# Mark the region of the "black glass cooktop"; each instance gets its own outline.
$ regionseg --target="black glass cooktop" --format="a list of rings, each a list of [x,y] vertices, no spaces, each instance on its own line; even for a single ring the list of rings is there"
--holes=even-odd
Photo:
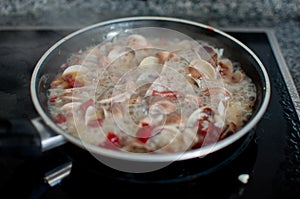
[[[265,198],[300,198],[300,123],[295,104],[299,103],[299,97],[292,85],[273,33],[266,30],[226,30],[232,35],[244,43],[254,51],[265,65],[271,81],[271,100],[268,108],[262,119],[254,129],[246,136],[230,147],[215,155],[200,159],[178,162],[158,171],[142,174],[135,174],[116,171],[101,164],[88,153],[69,143],[55,149],[48,151],[37,157],[16,157],[0,156],[0,197],[9,198],[101,198],[105,196],[114,197],[129,197],[134,198],[167,196],[172,197],[180,196],[188,198]],[[0,118],[34,118],[38,116],[31,101],[29,89],[31,74],[37,61],[48,48],[73,30],[49,29],[2,29],[0,35]]]

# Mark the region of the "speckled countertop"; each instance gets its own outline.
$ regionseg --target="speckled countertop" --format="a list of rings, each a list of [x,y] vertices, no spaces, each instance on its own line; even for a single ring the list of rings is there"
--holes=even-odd
[[[13,1],[7,0],[0,1],[0,28],[3,27],[45,27],[73,27],[78,28],[90,25],[105,20],[123,17],[149,15],[175,17],[193,20],[219,28],[237,27],[240,28],[273,28],[278,40],[281,50],[296,86],[298,93],[300,93],[300,0],[250,0],[246,1],[240,0],[188,0],[184,1],[168,0],[133,0],[129,1],[121,0],[100,1],[94,0],[87,1],[81,0],[55,0],[51,1],[45,0],[17,0]]]

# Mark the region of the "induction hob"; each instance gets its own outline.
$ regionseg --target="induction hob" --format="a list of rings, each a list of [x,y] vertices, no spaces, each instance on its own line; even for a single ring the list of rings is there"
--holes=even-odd
[[[237,145],[220,155],[218,159],[214,158],[204,161],[199,160],[182,162],[163,170],[147,174],[134,174],[116,171],[101,164],[85,151],[68,143],[43,153],[41,156],[29,158],[0,156],[0,196],[12,198],[86,198],[95,196],[100,198],[105,196],[116,197],[120,196],[133,198],[166,196],[170,197],[203,198],[292,198],[300,198],[300,146],[299,97],[281,53],[275,36],[272,30],[262,29],[226,29],[227,32],[245,44],[256,53],[266,67],[271,83],[271,98],[269,106],[262,119],[249,135],[239,141]],[[49,47],[69,33],[74,29],[33,28],[15,29],[0,29],[0,117],[9,118],[34,118],[38,116],[31,101],[29,88],[31,75],[34,67],[38,60]]]

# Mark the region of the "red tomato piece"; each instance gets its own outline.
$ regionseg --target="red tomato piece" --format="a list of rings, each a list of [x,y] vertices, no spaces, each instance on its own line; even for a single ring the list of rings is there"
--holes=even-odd
[[[149,126],[149,124],[145,122],[142,122],[141,125],[143,127]]]
[[[53,96],[55,97],[52,97],[48,100],[52,103],[53,103],[57,100],[58,96]]]
[[[208,131],[208,128],[204,128],[203,123],[205,121],[198,121],[198,127],[197,134],[200,135],[205,136]]]
[[[152,95],[154,96],[158,96],[165,97],[169,99],[177,99],[177,95],[179,95],[175,92],[169,91],[160,91],[162,92],[154,90],[153,89]]]
[[[198,142],[193,145],[192,148],[193,149],[201,148],[202,144],[203,144],[203,140],[202,140]]]
[[[115,145],[119,146],[120,144],[120,140],[118,136],[114,133],[112,132],[108,132],[107,137],[108,140]]]
[[[149,126],[145,126],[141,128],[140,128],[137,133],[137,138],[140,142],[145,143],[147,142],[152,135],[152,128]]]

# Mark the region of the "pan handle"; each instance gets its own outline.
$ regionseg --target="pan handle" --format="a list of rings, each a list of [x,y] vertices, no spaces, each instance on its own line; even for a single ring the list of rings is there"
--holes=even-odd
[[[21,156],[38,156],[43,152],[64,144],[66,142],[65,138],[61,135],[57,135],[44,124],[41,118],[36,118],[31,120],[27,119],[9,119],[11,120],[4,119],[0,119],[0,154],[8,155]]]
[[[31,119],[32,124],[34,125],[38,132],[40,136],[41,142],[41,150],[42,152],[47,151],[53,148],[55,148],[62,145],[66,143],[67,141],[63,135],[59,135],[53,132],[43,121],[39,116],[38,118]]]

